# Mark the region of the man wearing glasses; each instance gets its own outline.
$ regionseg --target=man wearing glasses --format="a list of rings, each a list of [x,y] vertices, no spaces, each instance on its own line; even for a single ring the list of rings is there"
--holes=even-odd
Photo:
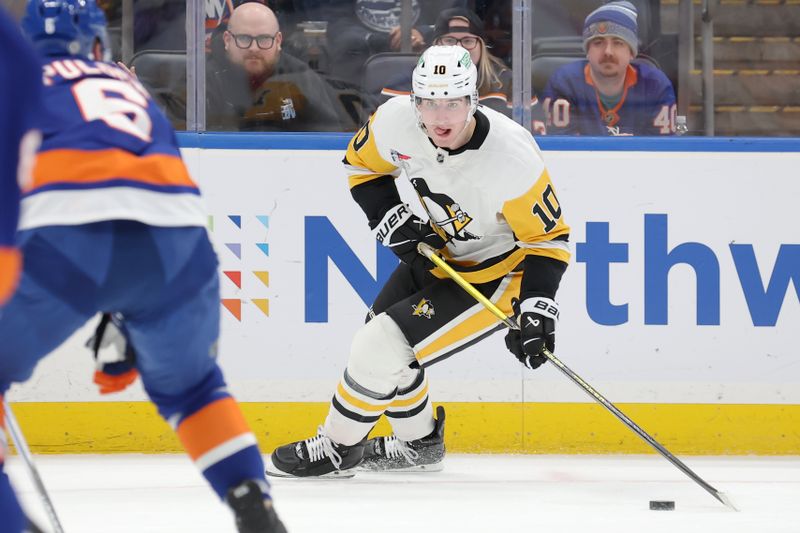
[[[246,131],[341,131],[343,126],[330,90],[324,80],[301,61],[282,52],[282,37],[277,18],[270,8],[260,3],[251,2],[240,5],[232,13],[223,36],[224,52],[223,57],[212,57],[207,67],[207,124],[209,130]]]

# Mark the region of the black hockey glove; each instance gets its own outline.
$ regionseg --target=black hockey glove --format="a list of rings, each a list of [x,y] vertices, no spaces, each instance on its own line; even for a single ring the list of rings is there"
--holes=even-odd
[[[515,299],[513,303],[514,309],[518,319],[520,330],[510,329],[505,337],[506,347],[514,354],[517,359],[530,369],[536,369],[548,360],[542,353],[543,348],[547,348],[550,352],[554,352],[554,335],[559,313],[557,305],[552,299],[540,297],[526,298],[521,304]]]
[[[86,345],[93,353],[96,365],[93,381],[97,384],[101,394],[107,394],[124,390],[138,378],[138,372],[135,366],[135,353],[124,332],[120,321],[115,320],[110,313],[104,313],[92,337],[87,341]]]
[[[389,248],[405,263],[412,267],[419,267],[429,270],[435,266],[432,262],[418,253],[417,247],[420,242],[424,242],[437,250],[443,248],[446,243],[433,229],[429,223],[423,222],[420,218],[413,214],[409,206],[401,203],[390,209],[372,229],[378,241]]]

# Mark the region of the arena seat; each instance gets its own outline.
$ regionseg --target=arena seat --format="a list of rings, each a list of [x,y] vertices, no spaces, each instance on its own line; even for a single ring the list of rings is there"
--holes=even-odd
[[[180,130],[186,128],[186,96],[187,92],[186,71],[186,53],[181,51],[151,50],[143,50],[135,54],[131,60],[129,67],[134,68],[137,76],[166,114],[172,123],[174,128]]]
[[[411,53],[395,53],[389,52],[375,54],[367,59],[364,66],[364,72],[361,83],[364,99],[364,111],[367,117],[382,103],[392,96],[392,93],[410,93],[412,72],[419,58],[419,54]]]

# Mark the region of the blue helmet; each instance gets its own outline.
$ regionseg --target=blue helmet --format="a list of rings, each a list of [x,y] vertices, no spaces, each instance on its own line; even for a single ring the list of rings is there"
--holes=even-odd
[[[21,21],[21,26],[39,53],[44,56],[77,56],[90,57],[95,40],[98,36],[92,24],[91,12],[85,0],[29,0],[25,14]]]

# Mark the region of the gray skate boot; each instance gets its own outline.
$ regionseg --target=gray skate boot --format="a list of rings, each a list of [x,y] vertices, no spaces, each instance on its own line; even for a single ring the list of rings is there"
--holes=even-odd
[[[443,460],[445,455],[444,434],[445,413],[443,406],[438,406],[436,412],[436,421],[435,426],[431,434],[416,440],[406,442],[399,439],[394,435],[374,438],[367,441],[363,460],[357,470],[374,471],[439,471],[443,469]]]
[[[286,529],[274,510],[271,500],[264,500],[262,490],[254,480],[248,480],[229,490],[226,496],[226,501],[235,514],[237,529],[239,533],[287,533]]]
[[[271,476],[278,477],[333,477],[346,478],[355,476],[354,467],[360,463],[363,457],[366,439],[352,446],[347,446],[333,442],[324,432],[324,428],[320,426],[316,437],[281,446],[273,451],[268,462],[266,473]]]

